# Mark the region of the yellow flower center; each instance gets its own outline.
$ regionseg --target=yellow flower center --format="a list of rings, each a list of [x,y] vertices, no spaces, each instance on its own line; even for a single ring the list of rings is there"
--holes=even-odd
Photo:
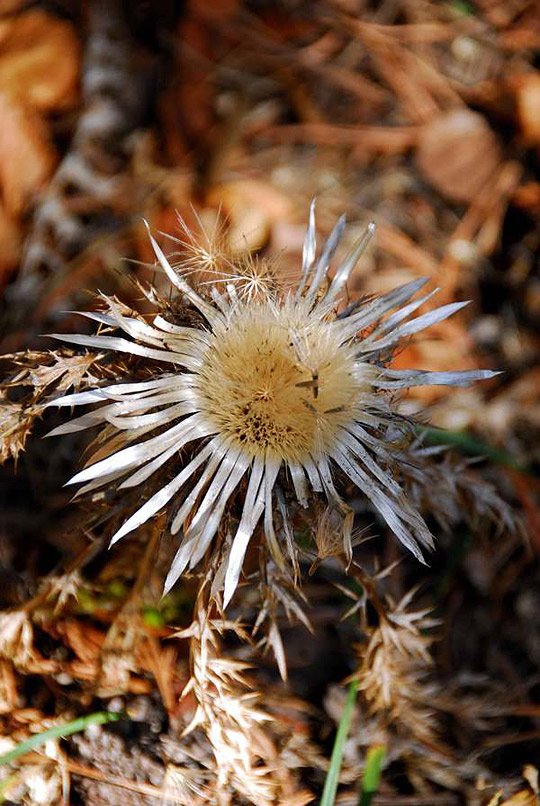
[[[350,422],[358,408],[359,396],[368,389],[370,366],[360,373],[355,363],[352,349],[339,343],[338,333],[331,323],[296,312],[292,306],[276,309],[266,305],[251,305],[239,309],[227,326],[213,333],[199,376],[198,393],[201,410],[215,426],[216,432],[230,439],[254,457],[269,454],[286,461],[296,462],[329,450],[340,426]]]

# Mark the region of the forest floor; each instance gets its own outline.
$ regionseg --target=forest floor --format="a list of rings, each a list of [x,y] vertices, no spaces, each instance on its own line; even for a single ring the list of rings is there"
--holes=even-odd
[[[123,804],[300,804],[319,801],[351,674],[359,681],[336,804],[522,806],[539,803],[540,731],[540,270],[540,11],[534,0],[381,0],[329,0],[136,2],[4,0],[0,5],[0,322],[4,390],[0,399],[0,802],[41,806]],[[98,292],[140,308],[141,284],[158,282],[143,217],[154,232],[171,234],[179,243],[159,237],[169,256],[218,231],[228,255],[270,257],[284,278],[298,274],[311,199],[317,198],[317,230],[326,237],[340,214],[348,215],[342,256],[372,219],[378,231],[351,278],[349,294],[365,297],[427,275],[441,305],[469,298],[471,305],[403,346],[392,359],[394,368],[502,370],[501,375],[466,388],[416,387],[400,399],[400,412],[421,421],[425,444],[433,445],[433,483],[418,503],[437,541],[427,567],[406,554],[360,503],[356,525],[368,539],[355,548],[353,573],[334,559],[302,562],[300,600],[277,588],[269,627],[253,634],[261,604],[248,574],[224,617],[203,612],[197,573],[160,596],[174,544],[161,518],[107,550],[106,499],[97,520],[90,500],[73,501],[64,483],[78,470],[87,439],[78,433],[53,441],[42,437],[65,418],[40,405],[48,394],[75,390],[93,377],[93,357],[60,347],[42,333],[92,331],[74,312],[94,309]],[[363,770],[377,748],[383,748],[381,780],[367,793]]]

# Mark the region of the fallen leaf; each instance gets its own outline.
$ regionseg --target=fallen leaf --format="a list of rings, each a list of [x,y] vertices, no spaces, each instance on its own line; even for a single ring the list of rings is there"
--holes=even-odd
[[[291,203],[289,198],[266,182],[253,179],[241,179],[215,186],[208,191],[207,201],[209,205],[220,207],[230,222],[228,233],[228,248],[233,254],[254,251],[265,245],[269,238],[273,224],[289,217],[291,209]]]
[[[54,169],[57,160],[55,152],[49,140],[46,126],[38,115],[5,93],[0,92],[0,117],[2,124],[0,131],[0,185],[7,214],[17,217],[22,213],[32,195],[42,187]]]
[[[38,111],[47,112],[71,105],[77,100],[80,59],[80,46],[72,26],[67,22],[51,16],[39,10],[34,10],[0,22],[0,89],[11,94]]]
[[[540,73],[536,72],[520,76],[516,84],[516,101],[518,118],[522,132],[527,143],[531,145],[540,145]]]
[[[419,136],[416,157],[417,166],[427,180],[442,194],[454,202],[469,203],[492,177],[501,163],[502,153],[498,139],[481,114],[465,109],[456,109],[434,119],[423,127]]]

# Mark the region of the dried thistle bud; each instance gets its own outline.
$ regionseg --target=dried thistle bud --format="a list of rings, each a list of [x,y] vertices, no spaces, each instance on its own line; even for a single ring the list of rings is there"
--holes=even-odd
[[[426,679],[431,663],[430,646],[433,640],[432,631],[438,622],[431,618],[428,610],[414,611],[408,609],[414,591],[407,594],[397,605],[379,613],[379,625],[367,630],[367,645],[361,646],[361,660],[358,672],[359,686],[371,714],[378,714],[391,721],[422,741],[428,741],[433,738],[435,723],[430,703],[433,693]]]
[[[279,762],[277,752],[267,732],[261,728],[273,719],[260,708],[260,694],[252,689],[246,676],[247,665],[240,661],[223,657],[220,653],[220,638],[223,633],[229,630],[246,639],[243,629],[236,623],[213,618],[202,604],[197,610],[195,619],[189,628],[179,633],[178,637],[191,639],[192,675],[182,695],[192,694],[196,704],[195,713],[184,733],[188,733],[200,726],[205,730],[214,755],[219,792],[230,791],[248,798],[248,802],[264,805],[276,803],[280,787],[276,767]]]
[[[411,315],[432,296],[433,291],[412,300],[428,280],[416,280],[378,298],[340,310],[343,289],[374,229],[372,224],[329,281],[328,271],[346,222],[342,216],[317,257],[313,204],[304,249],[301,277],[295,288],[284,289],[263,271],[264,282],[246,285],[245,266],[232,266],[227,278],[227,261],[220,261],[219,278],[188,282],[171,265],[154,239],[150,236],[159,265],[193,313],[175,322],[164,307],[150,324],[115,301],[104,297],[109,311],[84,315],[126,335],[87,335],[55,336],[76,344],[144,358],[148,371],[145,381],[132,379],[60,398],[49,404],[64,407],[92,404],[92,411],[52,431],[57,435],[97,426],[104,428],[100,446],[89,465],[68,483],[84,483],[83,492],[113,485],[145,489],[150,478],[170,462],[174,469],[173,478],[141,504],[111,539],[114,543],[167,507],[171,508],[171,532],[183,535],[164,588],[169,590],[186,568],[194,569],[219,535],[219,547],[232,525],[232,537],[217,575],[224,588],[224,604],[229,602],[237,586],[248,543],[259,526],[274,561],[283,568],[285,552],[291,555],[287,505],[274,512],[278,486],[290,490],[289,498],[306,508],[315,497],[324,498],[346,517],[350,511],[337,484],[338,475],[349,479],[367,497],[398,538],[419,559],[433,544],[431,533],[388,470],[394,460],[386,435],[390,424],[402,422],[392,411],[387,391],[423,384],[464,384],[494,375],[490,371],[440,372],[388,369],[383,364],[399,341],[458,311],[465,303],[453,303],[411,319]]]

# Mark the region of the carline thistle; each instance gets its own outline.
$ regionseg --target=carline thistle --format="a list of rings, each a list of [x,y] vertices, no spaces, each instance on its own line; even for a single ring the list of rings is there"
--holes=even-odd
[[[395,477],[391,432],[401,420],[393,408],[391,391],[427,384],[463,385],[498,374],[488,370],[432,372],[419,369],[397,370],[385,365],[398,342],[450,316],[468,303],[452,303],[413,317],[437,290],[419,295],[429,278],[417,279],[379,297],[342,306],[346,282],[375,229],[372,223],[330,279],[329,268],[346,224],[342,216],[317,254],[315,212],[312,202],[299,281],[291,288],[279,283],[262,258],[231,262],[204,282],[192,271],[189,280],[172,266],[149,231],[157,262],[192,314],[183,321],[161,311],[149,321],[111,298],[103,297],[107,311],[83,313],[100,324],[98,335],[53,335],[63,341],[146,360],[147,377],[139,381],[130,376],[116,383],[58,398],[48,404],[61,407],[92,405],[88,412],[53,430],[53,436],[98,426],[107,429],[105,450],[102,442],[87,466],[67,483],[84,485],[79,494],[114,485],[115,489],[140,487],[145,499],[112,536],[111,545],[167,507],[171,534],[179,534],[179,547],[165,581],[166,593],[186,569],[194,569],[213,544],[223,553],[214,587],[223,590],[223,605],[227,605],[236,590],[248,544],[256,532],[262,536],[273,560],[283,567],[286,555],[293,559],[295,548],[290,512],[321,498],[342,515],[344,553],[349,556],[352,512],[344,498],[343,479],[353,483],[371,503],[403,545],[422,561],[422,550],[433,546],[433,539],[421,515],[413,507]],[[149,482],[162,477],[165,469],[168,478],[148,495]]]

